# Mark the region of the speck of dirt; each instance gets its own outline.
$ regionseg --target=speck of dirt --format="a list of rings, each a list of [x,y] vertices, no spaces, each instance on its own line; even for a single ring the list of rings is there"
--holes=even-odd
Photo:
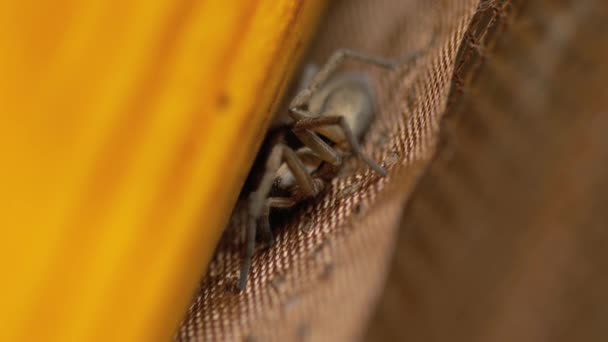
[[[216,99],[216,105],[218,110],[222,111],[226,109],[230,104],[231,103],[231,99],[227,92],[223,91],[218,94],[218,95]]]

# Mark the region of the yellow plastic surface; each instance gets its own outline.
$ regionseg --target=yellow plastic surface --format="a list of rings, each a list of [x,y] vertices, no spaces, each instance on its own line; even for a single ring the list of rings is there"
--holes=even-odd
[[[58,0],[54,1],[0,0],[0,271],[0,341],[146,341],[170,339],[211,256],[278,101],[324,6],[324,0],[186,1],[164,0]]]

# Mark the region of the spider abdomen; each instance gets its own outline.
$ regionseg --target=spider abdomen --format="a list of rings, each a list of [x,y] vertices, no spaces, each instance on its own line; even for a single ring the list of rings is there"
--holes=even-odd
[[[309,103],[309,111],[320,116],[339,116],[343,117],[353,134],[357,139],[361,139],[372,121],[374,114],[374,109],[373,92],[371,88],[369,80],[365,74],[354,72],[350,72],[338,76],[332,79],[313,96]],[[325,126],[314,129],[319,133],[331,140],[337,144],[341,144],[346,140],[343,131],[336,126]]]

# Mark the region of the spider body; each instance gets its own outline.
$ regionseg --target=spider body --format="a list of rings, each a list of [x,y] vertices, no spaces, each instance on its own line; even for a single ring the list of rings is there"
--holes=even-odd
[[[316,116],[312,118],[327,117],[343,117],[355,138],[360,141],[372,121],[374,114],[374,96],[367,75],[360,73],[352,72],[339,75],[330,80],[327,85],[311,97],[307,111]],[[338,169],[342,164],[342,158],[348,151],[348,141],[339,125],[317,126],[314,131],[326,140],[337,153],[337,158],[330,163]],[[324,162],[311,148],[304,146],[294,150],[308,173],[314,176]],[[287,163],[283,163],[277,171],[274,186],[282,190],[294,192],[293,186],[297,185],[297,180]],[[293,133],[298,137],[298,131]]]
[[[329,165],[334,172],[342,166],[344,156],[350,151],[381,176],[385,176],[385,170],[373,160],[361,152],[359,142],[369,127],[374,117],[374,95],[367,76],[359,72],[349,72],[333,76],[334,72],[346,57],[388,69],[397,66],[395,62],[365,55],[351,50],[338,50],[316,74],[305,81],[301,88],[289,105],[287,126],[282,127],[289,129],[302,145],[294,146],[284,139],[285,132],[281,133],[267,158],[263,175],[255,191],[250,194],[248,206],[249,216],[244,260],[237,286],[239,290],[244,289],[251,264],[258,227],[271,245],[272,235],[268,219],[271,208],[288,208],[303,200],[317,196],[322,191],[328,175],[320,175],[324,165]],[[279,121],[285,122],[284,118],[278,117]]]

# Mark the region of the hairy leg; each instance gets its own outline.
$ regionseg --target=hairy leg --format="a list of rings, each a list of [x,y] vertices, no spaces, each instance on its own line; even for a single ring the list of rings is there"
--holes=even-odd
[[[267,214],[267,207],[271,204],[278,206],[282,204],[289,204],[285,201],[280,201],[276,199],[269,202],[268,197],[278,170],[284,161],[287,164],[294,176],[301,192],[307,197],[315,196],[319,190],[319,186],[308,173],[303,163],[302,163],[293,149],[283,144],[277,144],[271,152],[266,164],[263,177],[256,191],[251,193],[249,200],[249,216],[247,226],[247,230],[246,245],[244,259],[240,274],[238,285],[239,291],[244,289],[251,266],[253,254],[255,246],[257,223],[263,216]],[[265,227],[267,220],[267,217],[263,219],[262,229],[270,231],[269,227]]]
[[[354,154],[360,158],[372,169],[381,176],[386,176],[386,171],[379,164],[362,152],[361,148],[357,140],[352,133],[344,118],[340,116],[328,116],[324,117],[310,117],[296,121],[293,127],[294,132],[305,130],[313,129],[317,127],[329,125],[338,125],[342,130]],[[307,112],[298,109],[296,110],[302,114],[307,114]]]
[[[327,62],[312,79],[308,87],[299,92],[290,103],[290,109],[299,108],[310,100],[311,96],[316,92],[321,85],[325,83],[345,59],[349,58],[360,62],[374,65],[380,67],[390,69],[394,68],[400,64],[398,62],[381,58],[356,51],[347,49],[339,49],[329,58]]]
[[[270,208],[290,208],[296,204],[296,200],[286,197],[270,197],[266,200],[266,204],[262,212],[262,214],[259,220],[260,222],[260,232],[269,247],[273,245],[274,239],[273,234],[270,228],[269,220]]]

